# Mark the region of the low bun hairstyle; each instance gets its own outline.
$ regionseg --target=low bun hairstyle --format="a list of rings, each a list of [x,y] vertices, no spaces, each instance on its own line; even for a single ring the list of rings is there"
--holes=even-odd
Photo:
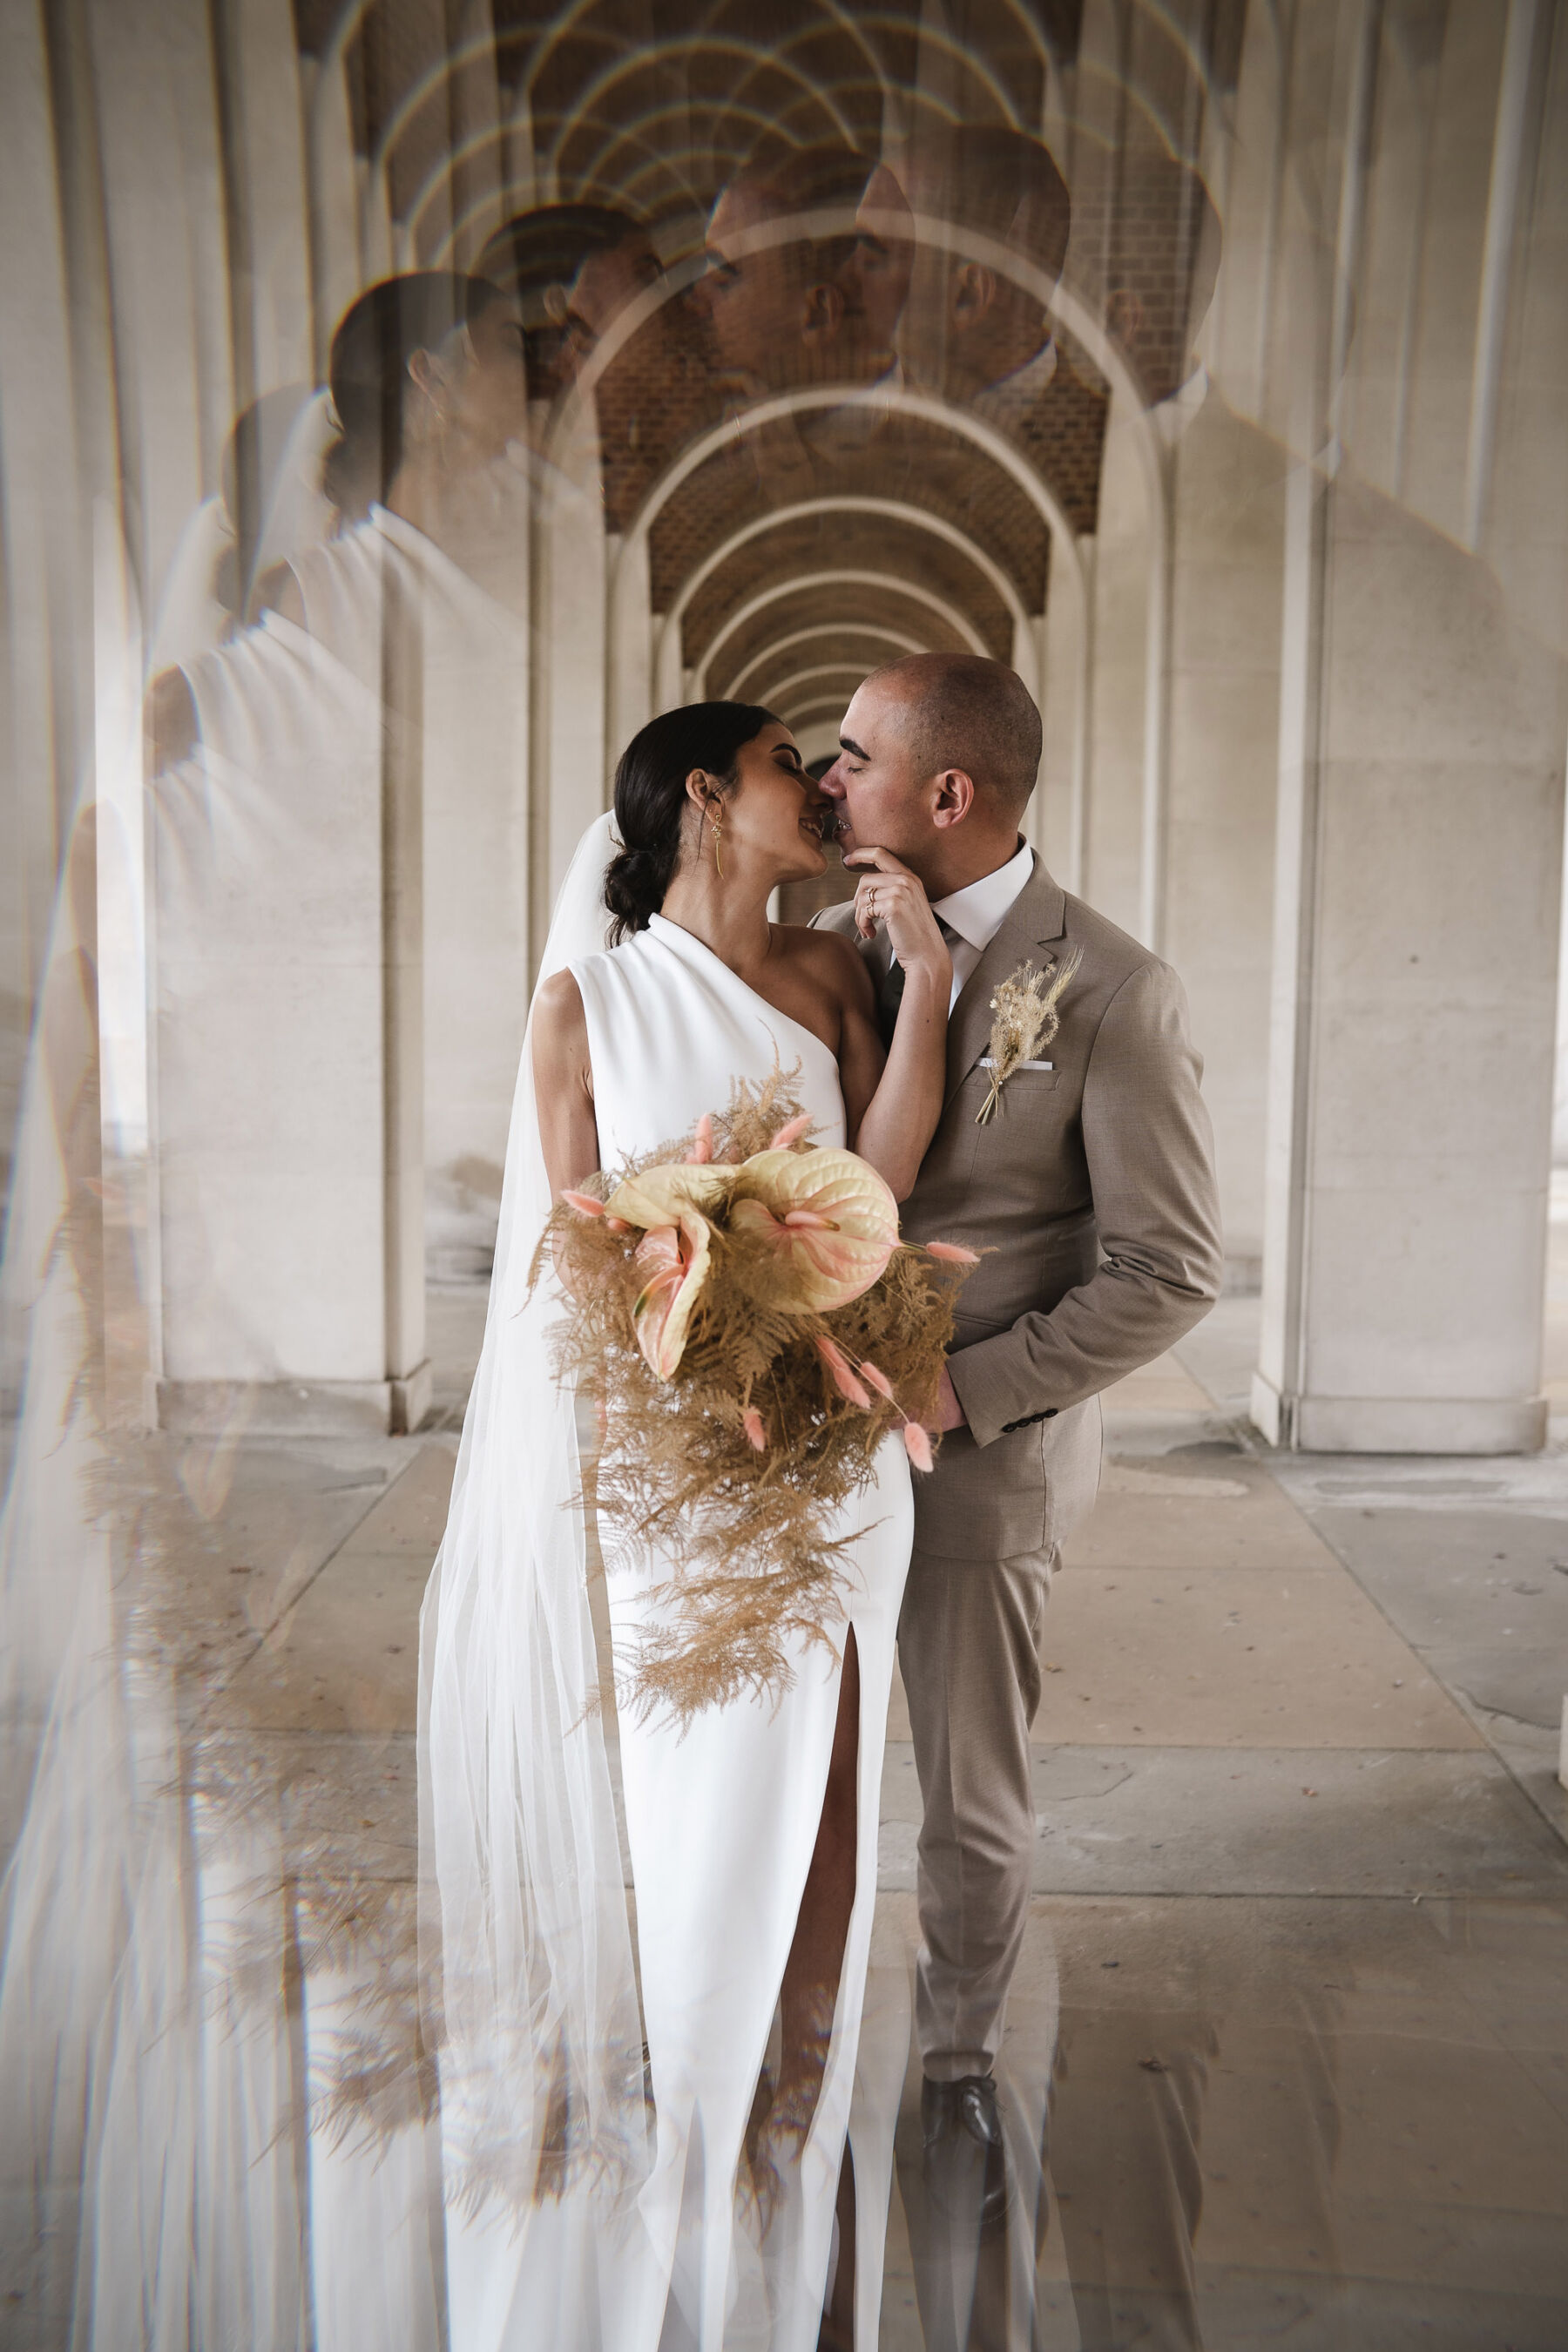
[[[413,388],[409,364],[420,349],[437,353],[451,335],[503,298],[499,289],[485,280],[428,270],[391,278],[370,288],[349,308],[333,334],[329,364],[329,386],[338,436],[323,457],[322,493],[346,524],[363,520],[373,503],[385,499],[404,457],[406,405]]]
[[[650,916],[659,910],[679,865],[687,799],[686,783],[690,772],[700,769],[718,778],[721,792],[734,788],[739,752],[767,726],[779,723],[768,709],[747,703],[716,700],[685,706],[655,718],[635,736],[617,763],[614,798],[615,824],[623,846],[605,872],[605,902],[613,918],[612,945],[647,927]]]

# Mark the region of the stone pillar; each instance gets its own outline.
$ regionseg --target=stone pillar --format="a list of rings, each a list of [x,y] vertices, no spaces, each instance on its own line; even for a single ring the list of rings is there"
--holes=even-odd
[[[1261,1268],[1284,520],[1287,455],[1281,446],[1233,411],[1213,385],[1172,448],[1171,619],[1164,886],[1159,943],[1187,987],[1194,1034],[1205,1057],[1204,1092],[1214,1121],[1228,1279],[1235,1287],[1256,1290]]]
[[[1112,400],[1102,465],[1093,576],[1092,779],[1083,835],[1083,895],[1100,911],[1134,936],[1141,934],[1141,900],[1143,871],[1150,578],[1156,535],[1149,507],[1148,474],[1138,439],[1148,430],[1145,417],[1117,394]]]
[[[1303,465],[1289,490],[1263,1326],[1252,1415],[1270,1441],[1311,1451],[1485,1453],[1532,1450],[1544,1441],[1547,1411],[1539,1386],[1553,1045],[1565,706],[1560,661],[1519,625],[1489,567],[1342,468],[1336,480]]]
[[[1539,1391],[1562,858],[1564,695],[1562,509],[1542,491],[1562,445],[1561,368],[1547,404],[1531,383],[1480,399],[1488,334],[1539,352],[1538,320],[1562,320],[1561,196],[1544,171],[1506,236],[1482,227],[1524,182],[1495,169],[1502,139],[1522,133],[1504,53],[1522,12],[1457,0],[1442,18],[1431,123],[1380,105],[1397,79],[1376,0],[1363,0],[1311,39],[1303,16],[1289,59],[1291,163],[1284,174],[1271,266],[1279,332],[1268,358],[1269,407],[1289,421],[1275,936],[1262,1333],[1253,1416],[1274,1442],[1305,1449],[1482,1454],[1530,1450],[1543,1443],[1547,1410]],[[1411,174],[1410,143],[1431,137],[1431,199],[1418,304],[1398,299],[1411,248],[1382,227]],[[1489,530],[1466,484],[1494,478],[1501,485],[1531,468],[1531,521],[1506,488]],[[1563,99],[1543,73],[1541,154],[1557,152]],[[1513,295],[1486,291],[1487,267],[1506,247],[1518,259]],[[1387,331],[1407,309],[1414,332]]]
[[[383,702],[388,718],[383,745],[380,817],[380,904],[382,954],[383,1219],[384,1286],[384,1363],[388,1427],[396,1433],[416,1429],[431,1402],[434,1376],[426,1350],[425,1168],[426,1164],[425,879],[426,667],[420,618],[400,589],[389,588],[383,621]]]
[[[334,49],[324,59],[301,58],[300,69],[304,109],[311,280],[314,374],[318,382],[325,379],[333,329],[366,280],[362,266],[359,227],[359,171],[353,142],[352,112],[342,53]]]
[[[610,770],[633,735],[654,715],[655,619],[651,608],[648,537],[639,531],[626,541],[612,538],[605,546],[610,576],[606,667],[607,755]],[[670,707],[661,699],[658,708]]]
[[[1053,541],[1047,611],[1037,624],[1044,740],[1039,781],[1026,829],[1057,879],[1075,894],[1083,892],[1083,833],[1090,780],[1089,772],[1092,721],[1089,705],[1093,657],[1094,539],[1087,536],[1077,543],[1084,577],[1083,593],[1070,577],[1067,553]]]
[[[313,382],[311,301],[302,107],[299,66],[289,0],[226,0],[216,18],[225,135],[224,149],[237,393],[241,404],[285,383]]]
[[[424,677],[416,613],[391,589],[380,613],[382,670],[374,690],[300,631],[279,642],[258,631],[205,667],[197,688],[204,738],[193,757],[158,778],[154,794],[156,1082],[163,1332],[157,1418],[165,1428],[279,1433],[416,1427],[429,1402],[430,1370],[425,1355],[423,912]]]
[[[569,403],[541,472],[533,533],[531,810],[531,956],[535,966],[546,939],[553,899],[584,826],[606,806],[612,754],[606,744],[606,546],[600,491],[597,435],[589,404]]]

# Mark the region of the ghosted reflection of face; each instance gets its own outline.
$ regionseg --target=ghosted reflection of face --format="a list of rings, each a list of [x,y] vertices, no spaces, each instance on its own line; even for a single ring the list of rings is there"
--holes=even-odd
[[[909,205],[890,171],[879,164],[871,176],[857,215],[853,247],[837,278],[845,298],[851,333],[863,342],[869,368],[879,372],[892,362],[897,333],[909,297],[914,263],[913,226]]]
[[[619,244],[590,254],[582,264],[571,290],[565,333],[565,368],[574,376],[616,321],[631,304],[661,282],[664,271],[651,242],[641,236],[629,236]]]
[[[528,413],[528,388],[521,316],[514,303],[504,299],[493,303],[471,319],[464,331],[468,364],[459,371],[453,398],[454,418],[479,456],[484,459],[502,455],[510,443],[525,436]]]
[[[720,364],[762,385],[786,373],[803,334],[797,249],[784,243],[744,251],[746,237],[773,217],[767,205],[752,190],[730,187],[720,197],[711,216],[707,238],[708,269],[696,292],[695,299],[707,320]]]

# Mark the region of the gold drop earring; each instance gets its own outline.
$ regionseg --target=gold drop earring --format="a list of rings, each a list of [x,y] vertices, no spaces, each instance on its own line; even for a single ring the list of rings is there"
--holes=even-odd
[[[722,869],[721,851],[721,805],[710,813],[710,822],[714,851],[716,874],[722,879]]]

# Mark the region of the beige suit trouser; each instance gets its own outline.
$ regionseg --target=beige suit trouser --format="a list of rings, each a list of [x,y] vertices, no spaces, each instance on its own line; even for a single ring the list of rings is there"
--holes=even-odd
[[[1052,1549],[994,1562],[937,1556],[916,1549],[912,1556],[899,1626],[899,1658],[909,1706],[924,1819],[918,1844],[918,1907],[923,1946],[917,1964],[915,2027],[926,2076],[942,2082],[991,2071],[1000,2045],[1005,2001],[1026,1925],[1036,1831],[1028,1736],[1041,1696],[1040,1641],[1050,1583],[1059,1555]]]

